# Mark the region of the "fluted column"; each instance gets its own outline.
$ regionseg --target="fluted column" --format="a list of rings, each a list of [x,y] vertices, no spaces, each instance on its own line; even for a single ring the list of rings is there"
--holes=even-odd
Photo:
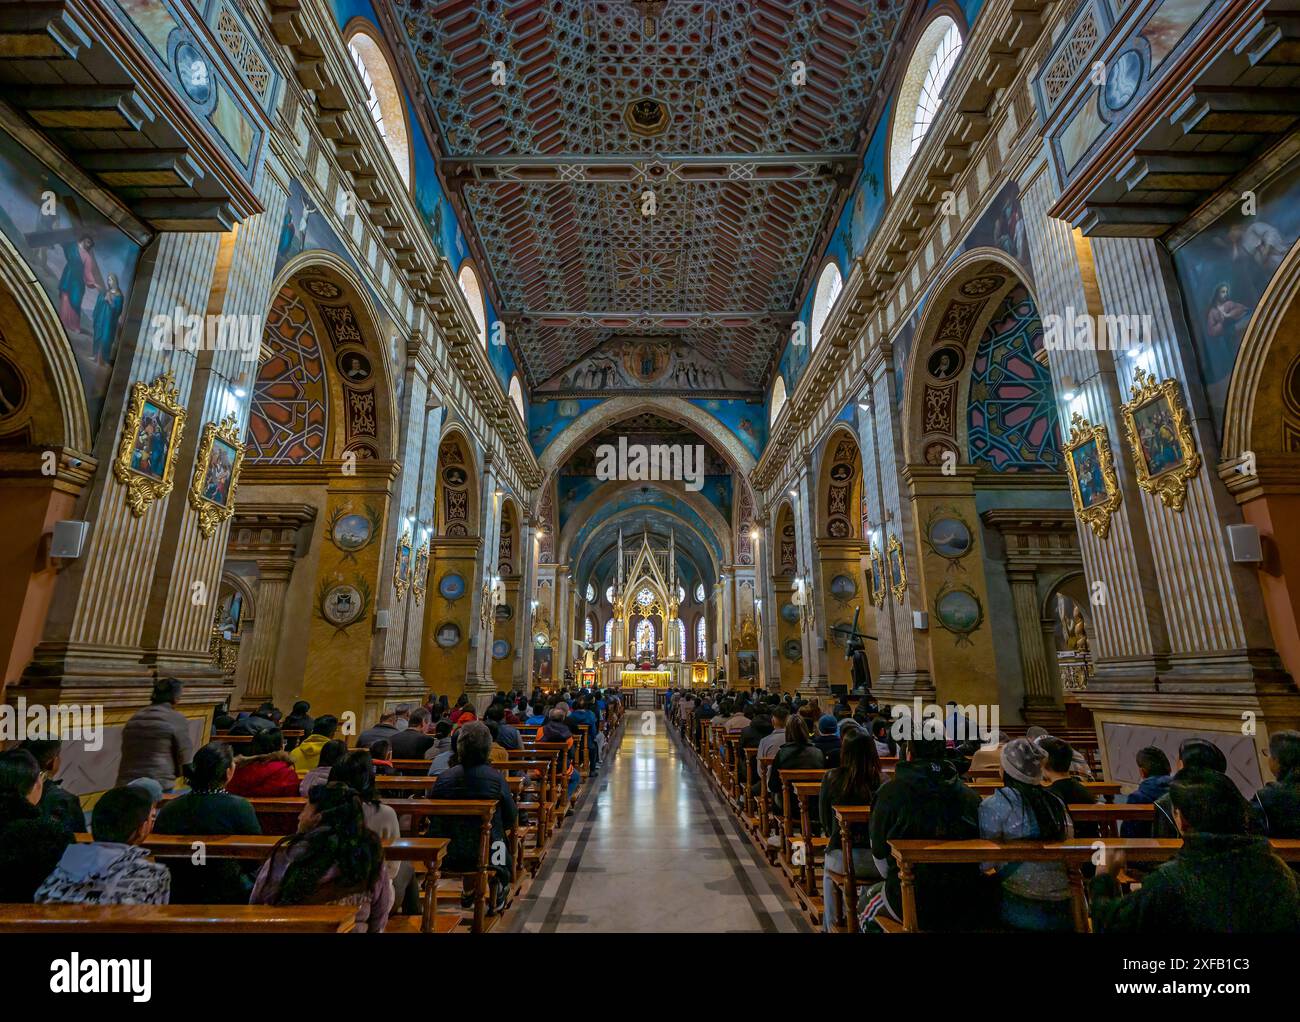
[[[1036,572],[1029,570],[1007,571],[1016,619],[1019,655],[1025,688],[1025,711],[1027,715],[1035,711],[1060,709],[1060,698],[1054,688],[1042,638],[1042,625],[1039,607]]]
[[[295,565],[292,558],[285,557],[258,561],[259,580],[256,598],[257,617],[249,652],[250,660],[246,688],[240,701],[244,708],[254,708],[272,697],[278,651],[281,644],[281,629],[288,585]]]

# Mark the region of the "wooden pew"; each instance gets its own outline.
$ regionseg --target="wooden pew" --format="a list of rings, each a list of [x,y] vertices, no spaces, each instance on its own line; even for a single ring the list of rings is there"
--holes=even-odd
[[[1096,796],[1103,796],[1112,798],[1120,794],[1123,786],[1117,782],[1093,781],[1082,781],[1083,786]],[[984,797],[995,792],[1004,786],[1000,779],[995,781],[987,781],[979,780],[968,782],[968,786],[977,793]]]
[[[804,769],[779,769],[782,788],[781,794],[782,816],[778,822],[782,835],[782,861],[791,883],[797,886],[802,882],[806,884],[806,864],[811,854],[812,834],[801,832],[804,848],[804,866],[796,866],[793,861],[793,836],[798,811],[792,787],[797,782],[813,782],[819,785],[826,768]]]
[[[283,906],[245,905],[115,905],[74,904],[0,904],[0,933],[30,932],[79,934],[94,933],[344,933],[354,930],[356,909],[347,905]]]
[[[141,843],[157,858],[179,857],[190,859],[196,843],[201,843],[207,856],[212,858],[251,861],[262,861],[269,857],[275,846],[283,839],[283,835],[163,835],[152,833]],[[436,889],[440,870],[449,845],[448,839],[403,837],[384,844],[385,858],[395,861],[410,861],[424,864],[425,870],[423,889],[424,901],[421,928],[422,933],[433,930]],[[80,833],[75,836],[79,842],[87,843],[92,841],[90,834]]]
[[[836,818],[840,833],[841,852],[845,869],[840,872],[830,871],[833,882],[839,892],[844,908],[847,932],[858,933],[858,907],[857,890],[858,884],[853,872],[854,850],[852,835],[852,824],[869,824],[871,812],[871,806],[835,806],[831,808]]]
[[[915,887],[915,867],[920,864],[964,864],[984,862],[1051,862],[1064,864],[1069,878],[1075,927],[1077,932],[1089,932],[1089,922],[1081,867],[1094,859],[1098,839],[1076,839],[1060,842],[1017,841],[999,842],[981,840],[937,841],[926,839],[890,840],[890,849],[899,868],[904,930],[916,932],[919,928],[916,910]],[[1181,849],[1182,839],[1110,838],[1101,842],[1108,853],[1123,852],[1130,860],[1155,863],[1167,861]],[[1270,843],[1275,853],[1288,862],[1300,862],[1300,839],[1272,839]]]
[[[1102,838],[1118,836],[1118,824],[1123,821],[1154,821],[1156,812],[1154,804],[1098,803],[1070,804],[1067,809],[1075,823],[1098,824]]]

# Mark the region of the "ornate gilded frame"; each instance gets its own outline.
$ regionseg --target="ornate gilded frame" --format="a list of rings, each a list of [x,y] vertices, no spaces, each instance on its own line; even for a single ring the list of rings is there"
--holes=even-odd
[[[189,495],[189,503],[197,513],[198,528],[204,538],[210,537],[217,527],[232,516],[234,509],[234,497],[245,452],[245,448],[234,414],[227,416],[221,423],[211,422],[204,425],[200,438]],[[219,440],[235,452],[225,505],[219,504],[204,495],[204,487],[214,444]]]
[[[396,545],[394,557],[394,569],[393,584],[397,600],[400,601],[404,598],[411,581],[414,552],[411,533],[409,528],[403,531]],[[405,574],[403,570],[403,550],[406,550]]]
[[[1198,474],[1201,466],[1201,459],[1192,434],[1190,422],[1177,380],[1171,378],[1159,381],[1140,367],[1135,372],[1130,400],[1122,406],[1123,421],[1134,460],[1138,486],[1159,497],[1165,505],[1175,511],[1183,510],[1188,482]],[[1151,474],[1137,431],[1135,415],[1148,405],[1158,401],[1167,401],[1171,420],[1170,424],[1181,455],[1180,463],[1155,475]]]
[[[173,488],[177,458],[187,410],[181,404],[173,372],[169,370],[151,383],[136,382],[132,387],[117,454],[113,464],[113,473],[118,482],[127,488],[126,500],[135,517],[141,517],[153,501],[170,493]],[[146,403],[151,403],[174,418],[161,480],[132,467],[132,454],[143,417]]]
[[[430,557],[430,546],[427,539],[415,554],[411,583],[411,591],[414,599],[417,604],[421,603],[427,588],[427,575]]]
[[[899,604],[903,604],[906,591],[906,577],[902,543],[897,536],[889,536],[887,566],[889,587],[895,599]],[[897,555],[898,577],[894,577],[895,554]]]
[[[883,606],[889,586],[887,571],[882,555],[877,545],[872,543],[869,552],[870,572],[869,576],[870,590],[870,597],[872,604],[878,607]]]
[[[1119,487],[1107,431],[1104,425],[1095,425],[1075,411],[1072,416],[1070,437],[1064,448],[1065,460],[1071,495],[1077,517],[1091,528],[1098,539],[1106,539],[1112,516],[1122,504],[1122,492]],[[1076,451],[1090,443],[1095,443],[1106,499],[1085,507],[1074,457]]]

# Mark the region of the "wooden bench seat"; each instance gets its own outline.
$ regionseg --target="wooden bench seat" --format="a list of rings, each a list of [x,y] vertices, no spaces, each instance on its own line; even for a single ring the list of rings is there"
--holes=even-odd
[[[355,928],[356,908],[345,905],[288,906],[242,905],[101,905],[79,904],[0,904],[0,933],[34,932],[101,933],[193,933],[208,932],[231,933],[347,933]]]

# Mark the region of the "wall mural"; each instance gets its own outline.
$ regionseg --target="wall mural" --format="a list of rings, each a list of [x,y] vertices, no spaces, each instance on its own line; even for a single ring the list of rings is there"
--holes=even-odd
[[[855,511],[860,510],[851,506],[851,500],[857,475],[858,450],[856,444],[841,435],[836,440],[828,475],[826,532],[829,537],[837,539],[849,538],[853,535]]]
[[[977,247],[992,247],[1001,250],[1014,259],[1032,275],[1032,261],[1026,234],[1017,180],[1009,180],[994,198],[953,257]]]
[[[1175,252],[1174,259],[1202,378],[1208,394],[1214,422],[1221,435],[1227,393],[1237,353],[1248,324],[1268,284],[1300,234],[1300,160],[1294,160],[1288,168],[1256,189],[1257,215],[1245,216],[1239,203],[1233,204],[1222,216]]]
[[[972,464],[984,465],[1000,472],[1045,472],[1061,470],[1061,450],[1056,407],[1049,370],[1033,357],[1043,344],[1043,333],[1037,310],[1024,285],[1018,285],[1009,292],[982,335],[973,359],[967,411],[969,459]]]
[[[753,564],[754,546],[751,531],[757,526],[752,493],[747,483],[742,478],[738,483],[738,504],[735,546],[737,563],[743,565]]]
[[[9,145],[0,154],[0,227],[56,308],[76,359],[92,427],[97,427],[122,332],[122,323],[133,283],[141,248],[19,145]]]
[[[377,405],[370,361],[364,350],[364,340],[351,305],[328,305],[317,302],[316,306],[330,338],[337,362],[345,368],[341,375],[344,398],[345,453],[352,453],[359,459],[369,460],[378,457]],[[337,298],[343,293],[332,281],[322,280],[304,280],[303,286],[320,297]]]
[[[285,285],[272,300],[264,330],[257,378],[253,390],[247,434],[247,464],[319,464],[323,460],[327,433],[327,401],[328,387],[324,357],[310,320],[307,307],[294,288]]]
[[[612,338],[536,388],[537,394],[564,394],[568,396],[597,396],[612,391],[634,390],[640,393],[691,391],[752,391],[752,387],[726,373],[719,365],[687,347],[662,337]]]
[[[468,537],[469,482],[470,478],[463,449],[457,441],[450,441],[440,445],[439,460],[443,504],[441,509],[442,535],[450,537]]]

